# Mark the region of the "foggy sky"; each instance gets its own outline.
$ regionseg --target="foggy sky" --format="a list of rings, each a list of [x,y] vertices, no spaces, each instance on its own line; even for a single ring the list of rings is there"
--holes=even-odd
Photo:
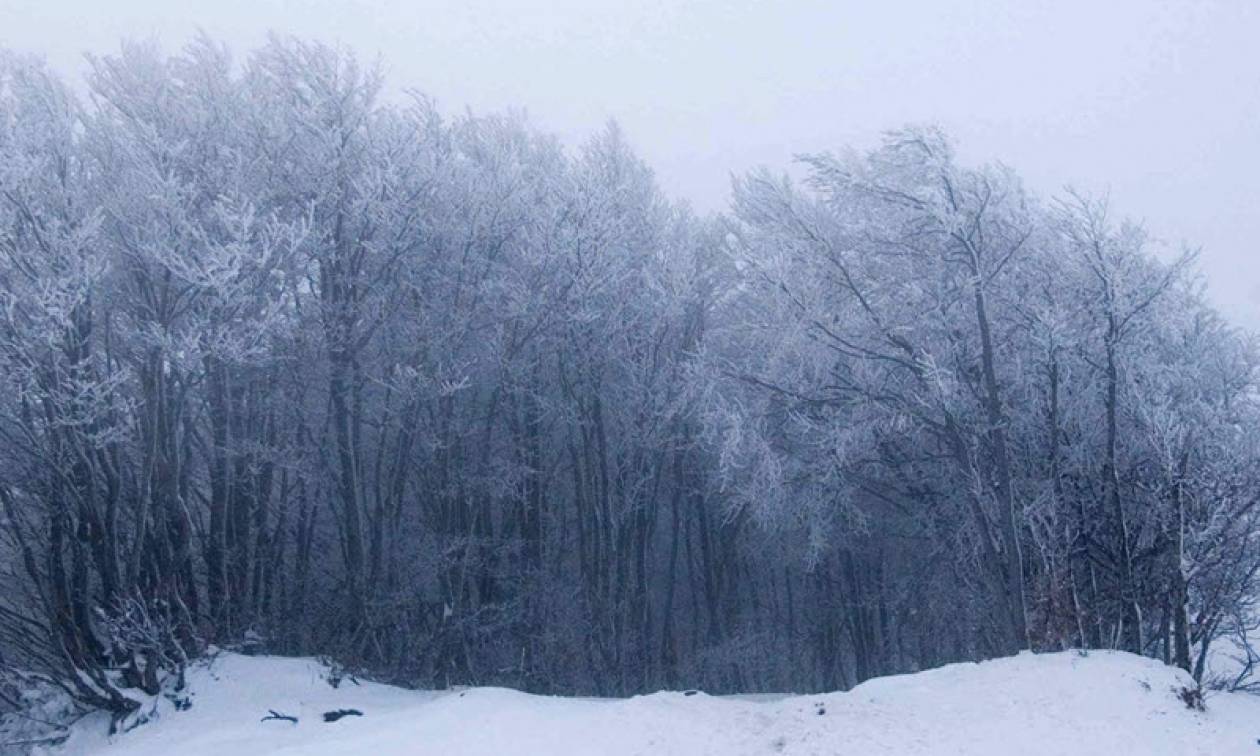
[[[112,53],[122,38],[157,38],[174,51],[200,27],[242,55],[272,30],[346,44],[367,60],[379,55],[394,88],[414,87],[435,96],[445,111],[525,108],[535,123],[574,144],[612,118],[620,122],[665,189],[702,210],[721,209],[728,195],[730,175],[762,164],[785,168],[794,153],[876,144],[880,131],[913,122],[938,122],[954,135],[965,162],[1000,160],[1013,167],[1042,195],[1070,184],[1089,191],[1109,191],[1115,211],[1136,217],[1173,249],[1184,241],[1200,248],[1211,297],[1237,322],[1260,329],[1260,3],[1253,0],[900,0],[864,1],[748,0],[412,0],[335,1],[227,0],[194,3],[171,0],[0,0],[0,46],[44,55],[55,68],[73,77],[85,71],[82,52]]]

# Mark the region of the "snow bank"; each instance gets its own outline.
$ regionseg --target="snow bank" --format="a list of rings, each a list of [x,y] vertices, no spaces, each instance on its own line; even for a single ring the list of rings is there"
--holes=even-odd
[[[861,756],[931,754],[1260,754],[1260,698],[1237,694],[1211,695],[1205,712],[1190,711],[1176,693],[1190,678],[1154,661],[1118,652],[1069,652],[954,665],[923,673],[872,680],[844,694],[743,698],[667,692],[621,700],[544,697],[491,688],[422,693],[346,680],[334,689],[327,680],[327,670],[313,660],[224,655],[189,672],[190,709],[179,711],[166,699],[157,704],[155,720],[124,735],[107,738],[103,720],[80,722],[66,745],[47,753],[113,756],[184,756],[474,754],[527,756],[561,754],[722,754],[853,754]],[[353,708],[364,714],[324,723],[323,712]],[[298,722],[258,721],[270,711],[298,717]]]

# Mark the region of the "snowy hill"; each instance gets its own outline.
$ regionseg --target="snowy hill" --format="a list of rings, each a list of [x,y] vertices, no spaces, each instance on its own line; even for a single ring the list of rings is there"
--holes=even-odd
[[[190,709],[179,711],[165,698],[157,705],[155,720],[124,735],[108,738],[103,719],[80,721],[67,744],[46,753],[112,756],[211,756],[368,754],[375,756],[418,754],[548,755],[553,754],[856,754],[864,756],[883,754],[1260,754],[1260,698],[1239,694],[1210,694],[1206,711],[1191,711],[1176,695],[1190,678],[1151,660],[1117,652],[1069,652],[949,666],[923,673],[872,680],[848,692],[821,695],[743,698],[667,692],[621,700],[544,697],[491,688],[426,693],[346,680],[332,688],[325,668],[312,660],[223,654],[189,672]],[[363,712],[325,723],[324,712],[352,708]],[[282,720],[260,721],[270,710],[298,718],[297,724]]]

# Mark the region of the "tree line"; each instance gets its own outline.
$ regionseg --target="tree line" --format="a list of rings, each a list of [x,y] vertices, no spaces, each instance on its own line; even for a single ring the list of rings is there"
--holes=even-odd
[[[728,212],[703,217],[665,196],[614,125],[573,151],[513,115],[444,117],[426,96],[385,93],[380,73],[342,49],[277,37],[239,61],[204,37],[172,56],[146,44],[94,59],[81,95],[36,60],[0,53],[0,665],[7,687],[38,678],[124,717],[212,645],[330,657],[353,669],[408,685],[497,684],[550,693],[621,694],[687,686],[719,691],[838,689],[878,675],[1031,649],[1118,648],[1161,658],[1202,676],[1212,643],[1250,629],[1258,548],[1257,344],[1204,300],[1190,253],[1166,261],[1140,227],[1113,216],[1104,199],[1077,194],[1038,198],[1003,166],[964,167],[935,128],[893,131],[876,150],[803,155],[793,178],[766,169],[735,178]]]

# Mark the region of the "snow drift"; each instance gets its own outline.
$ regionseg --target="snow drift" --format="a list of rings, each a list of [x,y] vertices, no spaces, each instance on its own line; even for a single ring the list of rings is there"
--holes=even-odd
[[[1180,693],[1193,683],[1187,675],[1154,661],[1119,652],[1065,653],[1009,658],[869,681],[848,692],[817,695],[726,697],[668,692],[617,700],[544,697],[494,687],[425,693],[343,678],[335,688],[328,669],[314,660],[221,654],[189,671],[186,699],[159,698],[147,711],[151,721],[125,734],[109,737],[104,719],[83,719],[63,746],[42,753],[117,756],[207,756],[368,754],[375,756],[410,754],[548,754],[723,754],[1108,754],[1260,754],[1260,699],[1242,694],[1209,694],[1205,712],[1188,708]],[[363,713],[325,722],[326,712],[352,709]],[[296,718],[263,720],[270,712]]]

